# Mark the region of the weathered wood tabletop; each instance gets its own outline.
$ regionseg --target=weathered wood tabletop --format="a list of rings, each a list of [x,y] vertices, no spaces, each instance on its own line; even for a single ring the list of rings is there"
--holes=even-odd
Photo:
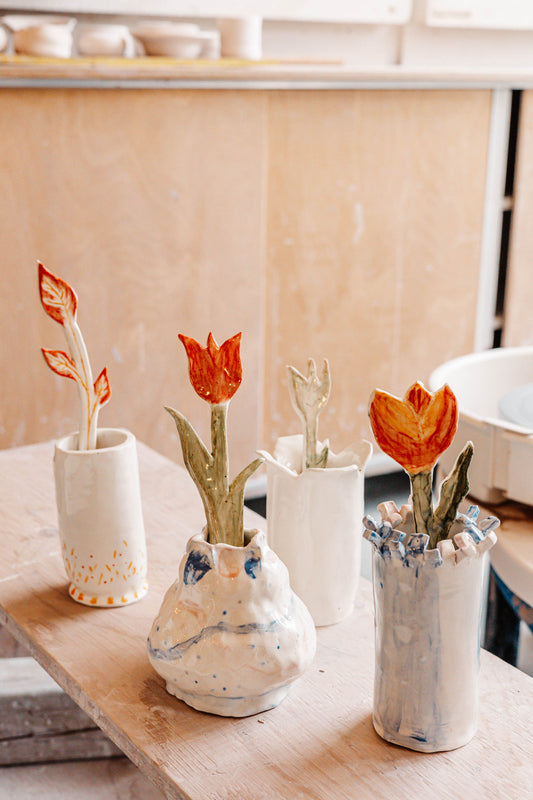
[[[483,651],[481,661],[481,705],[478,735],[467,746],[452,752],[428,755],[385,744],[372,728],[373,636],[371,587],[363,580],[353,615],[343,623],[319,630],[316,661],[278,708],[247,719],[226,719],[196,712],[166,693],[162,680],[151,670],[146,653],[146,637],[165,590],[173,582],[186,539],[202,527],[203,513],[192,482],[184,470],[144,446],[138,446],[148,551],[150,591],[140,603],[117,609],[92,609],[75,603],[67,596],[67,579],[62,566],[57,530],[52,471],[53,444],[49,443],[0,452],[0,618],[52,676],[149,778],[171,798],[202,800],[388,800],[414,798],[472,798],[517,800],[533,796],[533,679]]]

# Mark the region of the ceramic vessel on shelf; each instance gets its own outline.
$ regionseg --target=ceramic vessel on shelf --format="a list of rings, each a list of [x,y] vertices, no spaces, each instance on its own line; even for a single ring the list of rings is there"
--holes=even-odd
[[[9,36],[5,28],[0,24],[0,53],[3,53],[7,48],[9,44]]]
[[[13,31],[13,45],[15,53],[45,57],[69,58],[72,54],[73,30],[77,21],[73,18],[49,15],[10,15],[3,17],[4,24]]]
[[[79,54],[85,56],[116,56],[133,57],[135,53],[134,39],[126,25],[99,24],[80,26],[77,38],[76,47]]]
[[[226,57],[237,58],[249,60],[260,60],[262,56],[262,18],[254,15],[240,18],[221,18],[217,23],[221,38],[221,56]]]
[[[109,401],[111,391],[105,366],[94,382],[86,347],[77,320],[78,298],[70,285],[39,264],[39,289],[42,306],[48,315],[62,326],[69,351],[41,349],[46,362],[56,374],[73,380],[78,388],[80,404],[80,424],[77,432],[58,441],[55,448],[54,470],[61,550],[66,571],[71,582],[69,593],[73,599],[85,605],[111,607],[129,604],[140,599],[147,592],[146,571],[146,552],[139,483],[135,437],[130,432],[120,429],[99,429],[97,423],[99,410]]]
[[[202,42],[198,35],[200,27],[191,23],[176,23],[168,21],[140,23],[132,29],[132,33],[142,44],[147,55],[152,56],[164,56],[179,59],[192,59],[197,57],[200,53]]]
[[[214,30],[212,31],[199,31],[197,35],[201,45],[199,56],[200,58],[214,60],[219,59],[221,55],[221,40],[219,30]]]
[[[362,532],[362,517],[364,513],[364,468],[372,449],[368,442],[360,441],[337,455],[330,450],[328,444],[317,441],[318,414],[327,401],[330,388],[329,367],[326,360],[321,377],[317,376],[315,362],[310,358],[307,378],[292,367],[288,367],[289,384],[293,406],[304,422],[304,434],[278,438],[273,455],[260,451],[267,464],[267,514],[269,543],[288,568],[292,587],[308,608],[317,627],[338,623],[352,612],[359,580]]]
[[[480,625],[485,555],[497,540],[493,530],[500,524],[494,516],[477,523],[478,509],[472,505],[465,516],[457,511],[468,490],[467,470],[474,451],[470,442],[462,450],[451,473],[441,486],[438,505],[433,509],[432,490],[433,467],[438,457],[450,445],[457,427],[457,402],[447,385],[432,395],[418,382],[408,390],[403,400],[377,390],[371,399],[370,418],[376,441],[385,452],[399,462],[409,474],[412,488],[411,503],[398,510],[391,501],[378,506],[381,516],[380,524],[367,517],[365,535],[373,545],[373,581],[375,616],[375,667],[373,721],[377,733],[387,741],[418,751],[433,752],[451,750],[466,744],[475,734],[478,717]]]
[[[66,571],[70,581],[69,594],[75,600],[85,605],[111,607],[126,605],[141,599],[147,591],[147,563],[135,437],[128,430],[99,428],[95,450],[77,450],[78,433],[59,439],[55,446],[54,471],[61,551]]]
[[[308,611],[290,587],[287,569],[267,544],[265,535],[257,530],[245,531],[243,523],[243,499],[245,482],[263,461],[257,458],[230,483],[228,477],[226,418],[229,401],[241,383],[240,333],[218,346],[210,333],[206,349],[189,337],[180,336],[189,357],[189,373],[194,389],[211,407],[211,454],[184,416],[172,409],[167,409],[176,423],[186,466],[202,497],[208,523],[203,533],[190,539],[180,565],[178,578],[166,593],[149,635],[148,650],[152,666],[165,679],[167,691],[196,709],[224,716],[246,716],[273,708],[285,697],[292,682],[301,675],[314,656],[316,641],[314,626]]]

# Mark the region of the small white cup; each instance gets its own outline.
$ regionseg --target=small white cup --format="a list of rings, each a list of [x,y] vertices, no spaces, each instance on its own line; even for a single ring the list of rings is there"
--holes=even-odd
[[[249,16],[241,18],[223,18],[218,21],[218,27],[221,37],[221,56],[230,57],[251,60],[259,60],[262,56],[262,18],[258,16]]]

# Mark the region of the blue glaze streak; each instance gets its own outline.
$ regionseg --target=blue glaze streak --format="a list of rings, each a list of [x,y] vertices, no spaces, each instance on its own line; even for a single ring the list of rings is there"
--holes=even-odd
[[[216,625],[205,627],[196,635],[167,649],[153,647],[150,639],[148,639],[148,648],[151,656],[164,661],[173,661],[182,658],[189,649],[200,642],[217,634],[225,632],[243,635],[249,634],[254,632],[267,633],[273,632],[280,627],[286,627],[291,621],[289,617],[282,618],[273,620],[269,623],[248,623],[235,626],[229,625],[224,622],[220,622]]]

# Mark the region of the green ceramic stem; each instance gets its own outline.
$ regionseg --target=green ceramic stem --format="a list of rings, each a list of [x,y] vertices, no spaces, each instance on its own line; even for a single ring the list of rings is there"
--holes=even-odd
[[[440,541],[449,537],[451,528],[457,516],[459,506],[469,491],[468,472],[474,450],[472,442],[468,442],[457,458],[455,465],[451,473],[442,483],[440,493],[440,500],[437,508],[434,513],[432,529],[428,547],[435,548]]]
[[[414,474],[410,474],[412,493],[413,510],[415,522],[415,528],[417,533],[431,533],[433,518],[432,485],[432,470],[428,472],[421,472]]]

